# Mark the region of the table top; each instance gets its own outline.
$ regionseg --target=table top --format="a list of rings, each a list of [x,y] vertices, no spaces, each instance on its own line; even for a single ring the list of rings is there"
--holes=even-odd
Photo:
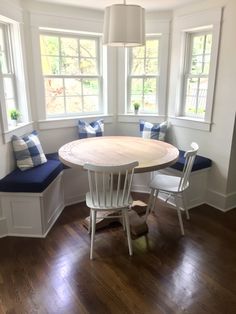
[[[94,164],[111,166],[123,164],[135,161],[139,161],[139,166],[135,168],[135,173],[158,170],[169,166],[175,163],[178,159],[179,153],[178,149],[170,144],[160,141],[149,139],[144,139],[139,137],[117,136],[103,136],[101,137],[94,137],[73,141],[66,144],[59,149],[59,158],[64,164],[70,167],[83,167],[85,163],[90,163]]]

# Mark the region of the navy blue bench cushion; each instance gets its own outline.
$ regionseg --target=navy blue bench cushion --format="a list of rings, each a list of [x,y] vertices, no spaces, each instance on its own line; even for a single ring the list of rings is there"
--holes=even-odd
[[[195,171],[211,167],[212,161],[209,159],[205,157],[197,155],[194,162],[193,166],[192,171]],[[177,170],[182,171],[184,166],[185,160],[184,156],[185,152],[186,151],[179,150],[179,158],[177,162],[173,165],[170,167]]]
[[[60,161],[59,158],[58,152],[53,153],[47,154],[46,153],[46,158],[49,160],[55,160]],[[64,164],[63,165],[63,169],[69,169],[70,167]]]
[[[43,164],[30,169],[23,172],[18,169],[16,169],[5,177],[0,180],[0,192],[23,192],[27,193],[30,192],[35,193],[39,193],[45,190],[50,183],[54,180],[63,169],[63,166],[61,162],[57,160],[49,160]]]

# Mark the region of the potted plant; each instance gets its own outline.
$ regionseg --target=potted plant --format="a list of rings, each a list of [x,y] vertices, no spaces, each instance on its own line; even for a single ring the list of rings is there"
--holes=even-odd
[[[19,120],[20,115],[21,115],[19,111],[15,109],[12,109],[10,112],[11,123],[12,122],[11,124],[14,126],[16,126],[17,122],[18,118]]]
[[[137,102],[133,103],[133,105],[135,114],[139,114],[138,113],[140,107],[140,104]]]

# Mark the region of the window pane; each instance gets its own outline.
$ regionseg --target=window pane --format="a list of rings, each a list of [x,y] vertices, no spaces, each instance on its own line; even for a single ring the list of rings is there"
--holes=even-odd
[[[66,78],[65,81],[65,90],[66,96],[74,96],[81,95],[82,91],[81,90],[81,79],[73,79]]]
[[[197,115],[200,117],[204,117],[206,108],[207,93],[208,87],[208,79],[206,78],[202,78],[200,79],[199,88],[198,98]]]
[[[187,80],[187,84],[186,95],[191,96],[197,97],[198,81],[198,79],[196,78],[190,78]]]
[[[78,62],[78,58],[74,57],[62,57],[61,60],[61,74],[72,75],[76,75],[80,74],[79,71]]]
[[[2,73],[6,74],[6,73],[10,72],[8,70],[8,67],[6,57],[5,45],[4,38],[4,33],[2,28],[0,26],[0,62]]]
[[[78,56],[78,40],[74,38],[61,38],[61,55],[64,56]]]
[[[156,85],[157,79],[155,78],[148,78],[144,80],[144,95],[148,94],[152,94],[156,95]]]
[[[59,78],[49,78],[51,79],[46,79],[44,80],[45,86],[45,94],[48,99],[51,98],[53,98],[52,99],[60,96],[64,96],[64,92],[63,79]]]
[[[95,112],[99,110],[99,97],[97,96],[84,96],[84,112]]]
[[[57,57],[46,56],[42,56],[41,61],[42,59],[42,70],[44,75],[54,75],[59,74],[59,58]]]
[[[131,94],[143,94],[143,79],[141,78],[132,78],[131,81]]]
[[[51,36],[41,35],[40,37],[41,55],[48,55],[59,56],[59,38],[56,36]]]
[[[148,74],[158,74],[158,60],[156,59],[146,59],[145,69],[145,73]]]
[[[157,111],[156,96],[157,95],[145,95],[144,98],[144,105],[143,110],[149,112],[155,112]]]
[[[14,99],[14,95],[13,82],[12,78],[4,78],[3,80],[4,86],[4,90],[5,98],[8,99],[10,98]]]
[[[195,55],[199,55],[204,53],[204,42],[205,36],[203,35],[199,35],[201,36],[193,36],[193,41],[192,54]]]
[[[185,115],[188,116],[195,116],[196,112],[196,98],[191,96],[187,96],[186,99]]]
[[[212,43],[212,34],[208,34],[206,37],[206,40],[205,53],[209,54],[211,53]]]
[[[159,41],[158,39],[155,39],[151,40],[147,40],[146,43],[146,58],[158,58],[158,51]]]
[[[135,58],[144,58],[145,52],[145,47],[141,46],[143,47],[138,47],[132,48],[132,57]]]
[[[78,113],[82,112],[82,104],[81,97],[79,96],[75,97],[67,97],[66,99],[66,103],[67,113]]]
[[[201,74],[203,70],[203,56],[201,55],[197,55],[192,57],[191,66],[191,72],[189,73],[194,74]]]
[[[186,97],[185,110],[185,114],[188,116],[192,116],[196,114],[197,99],[198,87],[198,79],[196,78],[189,78],[187,81]]]
[[[136,75],[143,75],[144,73],[144,59],[133,59],[132,61],[131,70],[131,74]]]
[[[96,56],[96,42],[95,40],[81,39],[80,40],[80,56],[82,57],[86,57],[95,58]]]
[[[82,74],[95,75],[97,74],[97,70],[96,59],[82,58],[81,57],[80,64],[80,70]]]
[[[83,83],[83,95],[97,95],[99,94],[98,79],[87,79],[85,80],[84,78]]]
[[[16,109],[16,104],[14,99],[6,99],[5,102],[6,100],[6,105],[7,111],[9,114],[12,109]]]
[[[65,112],[64,107],[64,97],[49,97],[51,98],[46,98],[46,106],[47,114],[51,115],[55,115],[62,114]]]
[[[205,55],[204,58],[204,66],[203,73],[207,75],[209,74],[210,64],[210,55]]]

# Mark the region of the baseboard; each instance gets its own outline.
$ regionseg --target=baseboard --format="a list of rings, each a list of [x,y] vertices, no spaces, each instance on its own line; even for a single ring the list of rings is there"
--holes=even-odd
[[[6,218],[2,217],[4,218],[0,218],[0,238],[5,237],[7,234],[7,223]]]
[[[84,202],[86,197],[85,194],[80,194],[82,195],[75,196],[65,199],[65,203],[64,201],[65,207],[68,206],[83,202]]]
[[[235,208],[236,208],[236,192],[231,193],[227,194],[220,193],[212,190],[208,190],[207,192],[206,203],[211,206],[223,212],[226,212]]]
[[[145,194],[150,193],[150,190],[147,186],[143,185],[132,185],[132,192],[145,193]]]

